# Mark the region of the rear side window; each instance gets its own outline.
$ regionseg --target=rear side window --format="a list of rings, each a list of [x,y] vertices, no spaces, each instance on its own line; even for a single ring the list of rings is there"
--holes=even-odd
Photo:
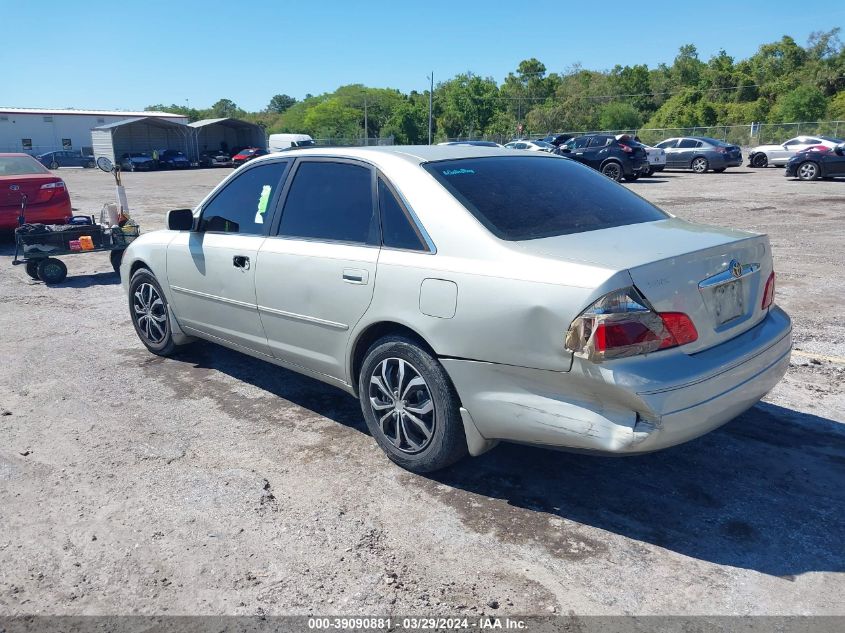
[[[675,147],[677,143],[677,139],[669,139],[671,140],[664,141],[656,145],[657,148],[666,149]]]
[[[701,146],[700,142],[694,139],[682,139],[678,144],[678,148],[693,148]]]
[[[612,141],[612,137],[592,137],[587,147],[603,147],[607,145]]]
[[[280,236],[373,244],[378,244],[378,223],[372,195],[372,173],[369,168],[352,164],[321,161],[307,161],[300,164],[296,172],[284,206],[279,232]]]
[[[382,242],[385,247],[413,250],[427,250],[422,238],[401,204],[391,190],[380,177],[378,183],[378,193],[381,218]]]
[[[269,204],[288,167],[289,162],[274,162],[261,165],[248,169],[228,183],[203,209],[199,227],[199,231],[251,234],[263,234],[265,225],[269,218]]]
[[[494,235],[504,240],[517,241],[564,235],[665,219],[667,215],[643,199],[597,172],[570,159],[538,156],[503,156],[432,162],[424,165],[425,169]]]

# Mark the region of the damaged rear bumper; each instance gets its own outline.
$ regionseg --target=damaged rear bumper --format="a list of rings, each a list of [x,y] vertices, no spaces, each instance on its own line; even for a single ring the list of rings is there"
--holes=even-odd
[[[685,442],[713,430],[751,407],[780,381],[788,366],[791,349],[791,321],[783,311],[774,306],[763,321],[731,341],[689,356],[678,349],[598,364],[576,359],[570,372],[559,372],[456,359],[441,359],[480,435],[486,440],[504,440],[578,450],[628,454],[649,452]]]

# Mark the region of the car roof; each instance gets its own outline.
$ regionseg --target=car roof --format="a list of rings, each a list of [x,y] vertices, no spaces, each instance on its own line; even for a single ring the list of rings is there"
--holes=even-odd
[[[306,156],[348,158],[366,160],[377,164],[396,159],[415,164],[421,164],[434,161],[497,156],[526,156],[523,150],[510,150],[501,148],[467,145],[395,145],[393,146],[367,147],[320,147],[296,148],[280,153],[275,153],[257,160],[266,161],[281,156]]]

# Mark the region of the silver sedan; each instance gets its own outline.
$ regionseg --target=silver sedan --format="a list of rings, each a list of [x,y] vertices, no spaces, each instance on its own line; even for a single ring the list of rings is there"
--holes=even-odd
[[[631,454],[658,450],[700,436],[750,408],[783,377],[791,351],[791,319],[774,304],[775,279],[770,245],[765,235],[690,223],[671,216],[598,173],[569,159],[546,154],[466,146],[304,149],[259,158],[230,175],[193,210],[170,211],[167,230],[148,233],[133,242],[124,255],[121,274],[134,327],[144,345],[154,354],[169,355],[195,338],[206,339],[328,383],[358,397],[370,432],[392,461],[421,473],[442,468],[469,454],[479,455],[502,440],[599,453]]]

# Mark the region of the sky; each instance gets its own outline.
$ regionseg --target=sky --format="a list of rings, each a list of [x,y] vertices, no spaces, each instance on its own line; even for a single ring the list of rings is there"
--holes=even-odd
[[[121,2],[94,0],[0,0],[3,41],[0,50],[0,107],[72,108],[137,110],[156,103],[208,107],[220,98],[229,98],[248,112],[265,108],[274,94],[285,93],[298,99],[353,83],[411,91],[425,91],[431,71],[438,82],[468,71],[500,81],[524,59],[536,57],[551,71],[561,72],[575,64],[599,71],[622,65],[671,63],[681,45],[693,42],[704,61],[723,48],[737,61],[754,53],[760,45],[790,35],[803,45],[811,32],[845,25],[845,2],[730,1],[714,0],[704,3],[664,0],[605,2],[539,0],[534,2],[430,0],[240,0],[138,0]]]

